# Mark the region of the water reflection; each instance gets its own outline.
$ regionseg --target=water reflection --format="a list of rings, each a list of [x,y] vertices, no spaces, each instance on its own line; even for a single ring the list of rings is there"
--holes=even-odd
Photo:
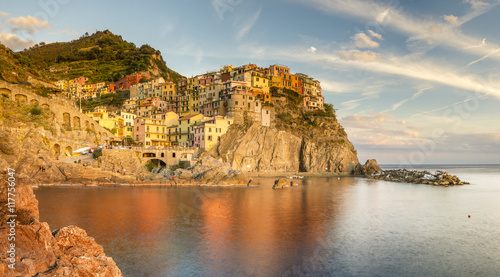
[[[53,229],[73,224],[83,228],[103,246],[107,254],[113,257],[126,276],[238,276],[294,276],[302,274],[355,276],[388,275],[417,275],[440,276],[431,273],[448,273],[440,270],[439,261],[445,261],[458,269],[454,273],[461,273],[462,265],[452,260],[464,261],[462,256],[450,258],[441,252],[435,251],[436,247],[461,254],[473,250],[475,263],[482,267],[481,260],[500,244],[490,239],[499,234],[500,220],[497,215],[490,215],[491,222],[482,222],[474,226],[464,225],[463,218],[450,217],[466,202],[469,209],[499,209],[500,205],[491,199],[494,195],[463,194],[464,190],[475,189],[471,187],[445,189],[423,186],[344,177],[306,178],[299,181],[300,187],[276,191],[272,190],[273,179],[261,179],[261,188],[130,188],[126,187],[70,188],[41,188],[35,191],[39,199],[41,220],[49,222]],[[464,242],[466,235],[477,231],[493,233],[487,241]],[[484,272],[490,272],[500,265],[498,258],[493,258]],[[483,252],[474,250],[471,245],[481,243]],[[462,243],[454,250],[456,240]],[[464,232],[454,232],[458,228]],[[443,234],[453,234],[451,238]]]

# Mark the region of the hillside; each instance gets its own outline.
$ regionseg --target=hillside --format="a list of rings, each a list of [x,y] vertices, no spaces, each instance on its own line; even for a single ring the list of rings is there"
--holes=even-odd
[[[52,81],[63,79],[70,79],[82,76],[88,77],[90,83],[101,82],[99,81],[114,82],[124,76],[134,72],[145,71],[149,72],[153,76],[159,76],[163,77],[167,80],[177,81],[181,75],[167,67],[159,51],[146,44],[138,48],[134,43],[123,40],[121,36],[116,35],[107,30],[103,31],[99,31],[91,35],[86,34],[79,38],[70,42],[59,42],[47,44],[41,43],[34,46],[19,53],[21,57],[29,60],[33,68],[44,74]]]
[[[19,83],[28,81],[29,77],[44,80],[47,78],[39,73],[36,66],[33,64],[29,58],[23,55],[14,52],[0,43],[0,79],[4,80],[11,83]]]

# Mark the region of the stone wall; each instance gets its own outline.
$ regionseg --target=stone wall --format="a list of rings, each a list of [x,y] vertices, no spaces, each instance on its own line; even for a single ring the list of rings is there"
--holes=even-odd
[[[75,150],[82,147],[88,147],[103,144],[108,140],[115,137],[115,136],[96,122],[91,118],[73,108],[73,104],[64,98],[51,95],[48,97],[43,97],[32,92],[28,87],[21,85],[15,85],[0,80],[0,97],[2,97],[28,105],[37,105],[43,109],[50,111],[54,116],[54,124],[55,128],[54,133],[49,131],[43,132],[43,136],[47,137],[51,143],[50,147],[54,155],[63,155],[68,148],[70,154]]]

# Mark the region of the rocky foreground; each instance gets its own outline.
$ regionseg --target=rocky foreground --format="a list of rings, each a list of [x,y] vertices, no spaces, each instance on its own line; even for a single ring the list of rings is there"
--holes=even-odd
[[[11,214],[7,208],[7,187],[2,183],[0,204],[1,204],[0,216],[2,220],[0,227],[0,250],[0,276],[95,276],[109,277],[122,276],[121,271],[116,265],[112,258],[106,256],[101,246],[82,229],[74,226],[66,227],[52,231],[46,222],[39,222],[38,202],[30,186],[18,184],[15,191],[16,209],[16,225],[10,224],[7,216]],[[15,237],[15,240],[8,241],[8,237]]]
[[[179,168],[175,170],[171,170],[167,168],[153,170],[153,174],[146,176],[145,181],[151,183],[151,182],[175,186],[254,186],[258,185],[252,179],[241,174],[241,171],[233,170],[229,164],[217,160],[210,156],[206,156],[201,159],[190,169],[183,169]]]
[[[366,176],[369,178],[375,179],[398,182],[403,182],[419,184],[425,184],[437,186],[446,186],[465,185],[470,183],[466,182],[460,180],[457,176],[453,176],[442,170],[438,170],[434,172],[403,169],[396,169],[390,170],[378,171]]]

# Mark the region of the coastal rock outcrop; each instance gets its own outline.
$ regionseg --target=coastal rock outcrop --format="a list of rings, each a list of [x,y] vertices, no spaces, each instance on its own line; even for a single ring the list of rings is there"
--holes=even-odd
[[[374,159],[370,159],[365,162],[365,164],[361,167],[363,175],[369,175],[373,174],[377,172],[381,172],[382,170],[379,165],[377,161]]]
[[[191,169],[182,169],[180,168],[173,171],[166,168],[157,174],[152,174],[148,176],[151,181],[155,181],[161,184],[161,179],[167,184],[175,186],[253,186],[258,185],[250,178],[243,175],[241,171],[233,170],[228,163],[224,163],[208,155],[199,160]]]
[[[274,127],[267,127],[254,123],[247,129],[235,126],[230,128],[227,134],[223,136],[217,149],[217,153],[223,161],[231,164],[232,168],[244,172],[324,172],[351,173],[358,163],[357,155],[352,144],[344,138],[340,139],[331,134],[321,134],[310,136],[310,133],[293,132],[293,130],[281,130]]]
[[[442,170],[438,170],[434,172],[413,170],[403,169],[394,169],[392,170],[388,170],[380,171],[368,176],[368,178],[384,180],[386,181],[403,182],[421,184],[426,184],[438,186],[446,186],[463,185],[470,184],[469,182],[465,182],[461,180],[456,176],[448,174],[447,172]]]
[[[291,180],[283,178],[279,178],[278,180],[275,180],[275,182],[272,188],[275,189],[281,189],[294,187],[298,186],[298,184]]]

